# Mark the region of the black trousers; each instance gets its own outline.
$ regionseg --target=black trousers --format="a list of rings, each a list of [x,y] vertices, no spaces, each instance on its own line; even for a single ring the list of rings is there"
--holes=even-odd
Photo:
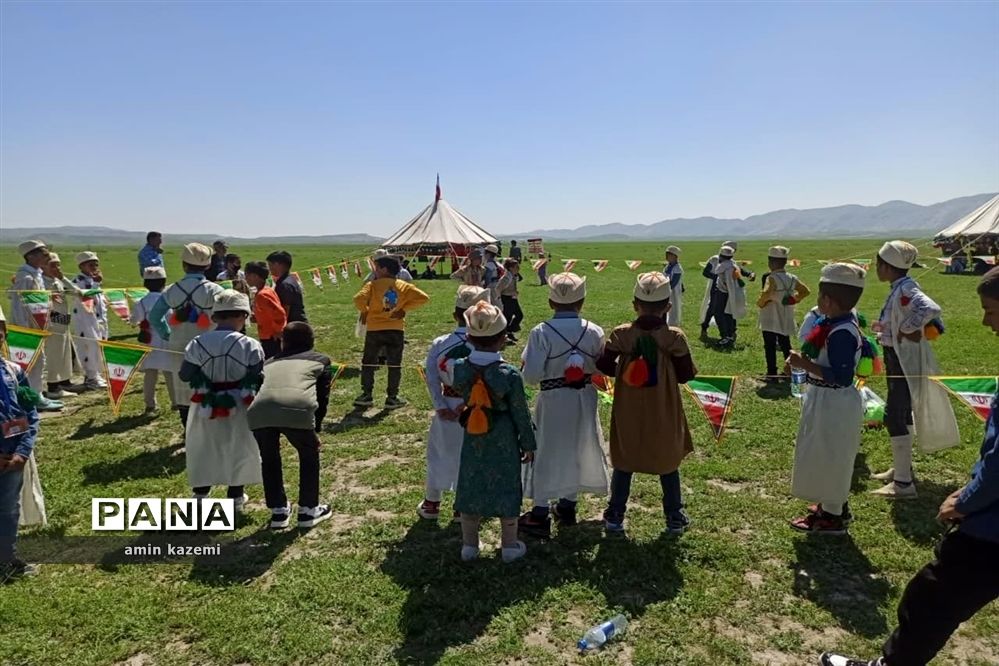
[[[264,352],[265,359],[269,359],[274,357],[280,352],[281,348],[280,340],[276,339],[269,339],[267,340],[261,340],[260,342]]]
[[[362,390],[365,394],[372,394],[374,387],[374,375],[380,358],[384,357],[388,366],[388,380],[387,393],[388,397],[397,397],[401,380],[401,368],[404,344],[404,331],[389,330],[385,331],[367,331],[362,358],[361,380]]]
[[[778,346],[783,354],[783,359],[786,359],[791,349],[791,344],[789,336],[769,331],[762,331],[767,369],[767,374],[770,376],[778,375],[777,352]]]
[[[702,330],[706,331],[710,325],[710,321],[715,315],[715,310],[718,291],[712,287],[709,293],[709,300],[704,319],[701,323]]]
[[[314,508],[319,504],[319,439],[314,430],[283,428],[262,428],[253,431],[261,455],[262,473],[266,504],[269,509],[285,508],[288,504],[283,478],[282,461],[280,451],[280,439],[283,434],[296,450],[299,458],[299,507]]]
[[[913,424],[912,401],[909,386],[897,355],[892,347],[883,346],[884,360],[888,389],[885,408],[884,423],[890,437],[904,436],[909,434],[908,426]]]
[[[244,486],[229,486],[227,490],[227,498],[237,499],[242,498],[244,491]],[[194,487],[193,490],[194,494],[201,495],[208,495],[211,490],[211,486],[205,486],[201,487]]]
[[[999,597],[999,543],[973,538],[955,530],[945,536],[937,548],[935,560],[921,569],[907,585],[898,609],[898,626],[882,648],[885,662],[891,666],[925,666],[944,646],[959,625],[973,616],[983,607]]]
[[[736,333],[736,320],[729,314],[725,312],[728,302],[729,294],[718,291],[714,299],[714,317],[719,329],[719,333],[722,338],[733,338]]]
[[[524,318],[523,312],[519,303],[519,299],[514,297],[506,296],[501,296],[503,313],[507,321],[507,331],[511,333],[519,332],[522,329],[520,325]]]

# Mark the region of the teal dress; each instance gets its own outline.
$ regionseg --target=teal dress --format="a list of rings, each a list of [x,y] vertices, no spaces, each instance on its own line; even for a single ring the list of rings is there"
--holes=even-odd
[[[492,405],[489,411],[490,429],[485,435],[472,435],[464,431],[459,475],[454,506],[459,512],[486,517],[515,517],[519,515],[522,501],[521,452],[534,451],[536,447],[533,425],[520,373],[514,366],[502,361],[483,366],[476,366],[468,359],[459,359],[454,364],[452,388],[467,400],[480,372],[489,391]]]

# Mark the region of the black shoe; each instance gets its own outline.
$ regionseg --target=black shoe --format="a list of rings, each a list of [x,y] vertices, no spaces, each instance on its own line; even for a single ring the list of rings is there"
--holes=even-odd
[[[569,508],[564,506],[556,505],[552,511],[555,520],[560,527],[569,527],[577,525],[576,507]]]
[[[298,520],[298,528],[310,528],[324,521],[332,516],[332,510],[328,505],[322,504],[312,508],[299,507]]]
[[[518,527],[519,531],[532,536],[545,539],[550,538],[551,532],[551,521],[549,517],[540,518],[531,511],[526,511],[518,520]]]
[[[666,517],[667,532],[672,535],[679,535],[684,533],[689,527],[691,521],[687,515],[682,511],[678,511]]]
[[[355,399],[353,403],[354,407],[361,408],[366,408],[374,406],[374,401],[372,395],[369,393],[363,393]]]
[[[6,563],[0,565],[0,584],[11,583],[20,578],[33,576],[37,574],[37,567],[27,563],[22,560],[16,558]]]
[[[397,396],[393,397],[388,397],[383,405],[386,410],[393,410],[402,408],[409,404],[408,401],[402,398]]]

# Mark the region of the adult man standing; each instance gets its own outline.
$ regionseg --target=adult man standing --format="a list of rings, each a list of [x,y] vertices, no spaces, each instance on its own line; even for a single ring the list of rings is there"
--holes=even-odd
[[[205,273],[205,277],[212,281],[218,281],[218,275],[224,271],[226,266],[225,261],[228,250],[228,246],[226,242],[220,239],[213,242],[213,253],[210,265]]]
[[[18,252],[24,259],[25,263],[16,271],[11,294],[11,324],[31,329],[44,329],[47,317],[47,304],[45,312],[34,312],[21,294],[26,291],[46,291],[43,274],[43,267],[48,264],[50,254],[45,242],[37,240],[28,240],[18,245]],[[44,389],[45,363],[44,348],[38,352],[39,356],[27,377],[32,389],[42,395]],[[42,402],[36,406],[39,411],[60,411],[64,403],[42,397]]]
[[[150,231],[146,237],[146,244],[138,253],[139,272],[140,276],[144,274],[145,269],[152,266],[163,267],[163,251],[162,246],[163,238],[161,233],[156,231]]]
[[[514,259],[520,263],[522,262],[522,249],[518,245],[516,240],[511,240],[510,247],[510,257],[508,258]]]
[[[245,274],[242,268],[242,263],[241,258],[238,254],[230,253],[225,256],[225,266],[223,271],[216,276],[216,280],[220,282],[226,280],[245,280]]]

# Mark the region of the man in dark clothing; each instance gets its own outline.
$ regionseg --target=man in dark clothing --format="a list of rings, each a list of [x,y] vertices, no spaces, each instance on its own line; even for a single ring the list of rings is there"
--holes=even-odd
[[[210,265],[205,274],[209,280],[214,281],[218,280],[218,275],[225,270],[225,258],[228,251],[228,246],[226,242],[222,240],[218,240],[213,243],[213,248],[214,252],[212,256]]]
[[[522,262],[522,249],[518,245],[516,240],[511,240],[510,248],[509,252],[510,254],[509,258],[514,259],[519,263]]]
[[[296,280],[289,278],[292,265],[292,257],[287,251],[277,251],[271,253],[266,259],[269,269],[274,277],[274,288],[287,315],[287,322],[308,322],[305,310],[303,293],[301,284]]]

